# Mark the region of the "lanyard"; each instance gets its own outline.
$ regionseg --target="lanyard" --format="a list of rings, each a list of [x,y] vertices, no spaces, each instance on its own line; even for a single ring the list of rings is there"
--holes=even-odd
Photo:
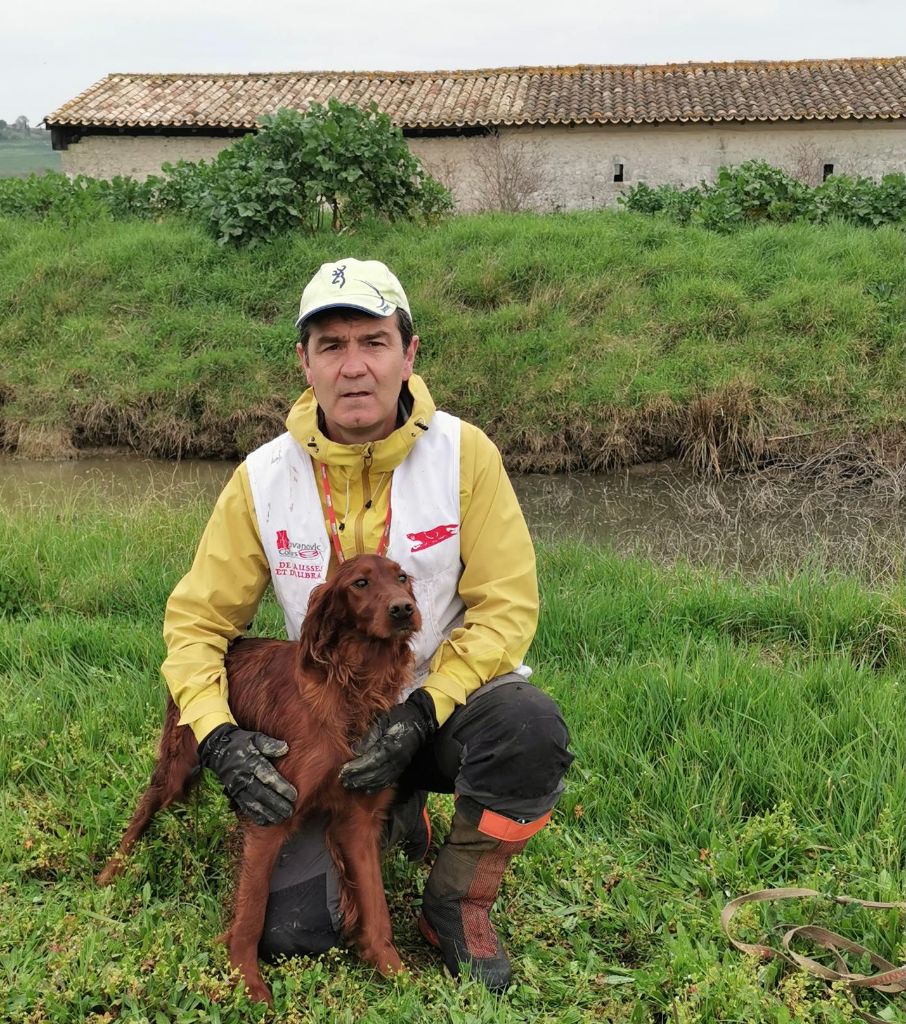
[[[326,467],[323,461],[320,465],[321,479],[332,539],[338,562],[342,564],[346,560],[343,552],[330,489]],[[385,554],[388,546],[392,515],[392,507],[389,493],[388,495],[388,508],[383,532],[376,553],[380,556]]]

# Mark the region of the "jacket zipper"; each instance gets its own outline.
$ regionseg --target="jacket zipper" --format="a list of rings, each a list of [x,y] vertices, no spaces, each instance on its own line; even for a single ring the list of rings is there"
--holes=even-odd
[[[372,501],[370,475],[370,470],[373,459],[373,444],[368,444],[365,449],[363,459],[362,484],[362,505],[357,515],[355,523],[355,531],[356,553],[361,554],[365,552],[364,539],[364,521],[366,510],[370,508]]]

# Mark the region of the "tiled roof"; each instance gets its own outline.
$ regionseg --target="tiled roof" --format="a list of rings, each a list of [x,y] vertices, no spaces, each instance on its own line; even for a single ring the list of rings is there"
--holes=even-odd
[[[906,56],[893,58],[651,65],[595,65],[426,72],[316,72],[232,74],[111,74],[45,118],[49,125],[115,126],[211,126],[242,129],[254,127],[259,116],[284,107],[304,109],[313,101],[325,103],[330,97],[364,106],[373,101],[403,129],[511,125],[894,118],[906,117]]]

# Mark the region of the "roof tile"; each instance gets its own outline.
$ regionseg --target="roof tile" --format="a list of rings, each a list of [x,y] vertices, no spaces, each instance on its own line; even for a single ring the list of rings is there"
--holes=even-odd
[[[260,116],[286,106],[300,108],[334,97],[365,106],[374,101],[403,129],[471,126],[692,121],[727,121],[906,117],[906,57],[861,59],[644,65],[591,65],[426,72],[308,72],[230,75],[178,74],[110,74],[46,117],[48,125],[141,126],[206,125],[238,129],[255,127]]]

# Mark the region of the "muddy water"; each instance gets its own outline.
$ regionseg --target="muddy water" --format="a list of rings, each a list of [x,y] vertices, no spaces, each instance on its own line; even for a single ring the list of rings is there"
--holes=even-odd
[[[673,466],[658,465],[616,474],[517,477],[513,481],[534,536],[544,539],[571,539],[608,544],[622,552],[640,552],[659,561],[684,560],[752,574],[778,565],[788,570],[807,562],[852,572],[874,582],[899,577],[906,563],[906,498],[888,488],[826,486],[787,479],[736,479],[706,484]],[[0,510],[77,500],[83,495],[99,496],[115,507],[150,496],[177,506],[199,498],[212,502],[234,468],[232,463],[188,460],[178,463],[122,457],[56,463],[0,461]]]

